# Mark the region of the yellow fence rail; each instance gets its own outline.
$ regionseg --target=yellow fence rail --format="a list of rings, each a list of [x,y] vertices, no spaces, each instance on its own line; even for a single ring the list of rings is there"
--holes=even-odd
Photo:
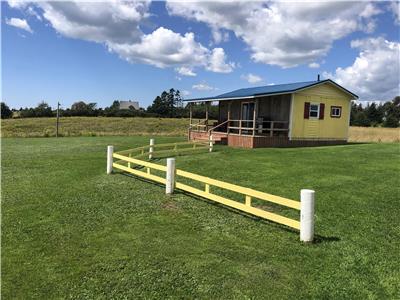
[[[255,216],[263,218],[295,229],[300,231],[300,239],[307,242],[312,241],[314,233],[314,191],[306,190],[301,190],[301,202],[270,194],[233,184],[203,176],[175,168],[175,158],[168,158],[166,166],[161,165],[135,158],[127,156],[137,152],[138,148],[140,153],[138,156],[142,156],[141,150],[152,146],[147,146],[113,153],[113,149],[110,145],[108,150],[107,173],[111,173],[113,168],[166,185],[166,193],[172,193],[175,188],[239,210]],[[300,211],[300,221],[296,220],[252,206],[253,199],[266,201]],[[216,187],[243,195],[243,203],[212,193],[212,187]],[[171,144],[158,145],[159,149],[168,148],[164,151],[170,151],[171,145],[176,153],[177,152],[187,149],[193,149],[193,145],[187,148],[187,143],[175,143]],[[185,178],[205,185],[203,190],[181,182],[179,178]],[[165,172],[166,176],[162,177],[153,173],[152,170]],[[147,169],[145,171],[139,170],[137,166]],[[127,166],[120,164],[121,161],[126,162]],[[204,147],[209,145],[195,145]],[[179,146],[186,146],[179,150]],[[119,160],[114,163],[113,158]]]
[[[176,171],[176,175],[196,181],[205,184],[204,191],[176,181],[176,188],[219,203],[226,205],[253,215],[267,219],[300,230],[300,222],[286,217],[257,208],[252,205],[252,199],[254,198],[275,203],[284,206],[300,210],[300,202],[273,195],[236,185],[195,174],[185,171],[177,169]],[[245,196],[245,204],[211,193],[210,186],[213,186],[231,191],[241,194]]]
[[[213,147],[213,142],[202,141],[180,142],[173,143],[159,144],[155,144],[152,138],[149,145],[144,146],[126,150],[115,152],[118,154],[123,155],[134,158],[147,157],[150,159],[157,157],[155,156],[161,157],[166,154],[172,154],[174,155],[188,153],[200,150],[207,150],[211,152]]]

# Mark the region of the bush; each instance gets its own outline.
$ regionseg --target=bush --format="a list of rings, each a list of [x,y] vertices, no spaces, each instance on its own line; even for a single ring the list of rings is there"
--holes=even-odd
[[[1,102],[1,119],[5,119],[10,118],[12,117],[13,113],[7,105],[3,102]]]

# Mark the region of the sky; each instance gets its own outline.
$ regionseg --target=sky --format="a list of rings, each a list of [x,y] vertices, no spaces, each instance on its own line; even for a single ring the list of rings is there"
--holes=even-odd
[[[400,33],[399,2],[369,2],[327,1],[302,3],[296,2],[217,2],[213,1],[191,2],[120,2],[116,1],[102,2],[38,2],[10,1],[1,3],[1,42],[2,78],[1,99],[13,108],[33,107],[43,100],[54,107],[58,100],[65,108],[77,101],[96,102],[99,107],[109,106],[115,100],[137,100],[144,109],[164,90],[172,88],[179,89],[184,98],[206,97],[246,87],[315,80],[320,73],[322,79],[330,78],[358,95],[361,101],[387,101],[400,94]]]

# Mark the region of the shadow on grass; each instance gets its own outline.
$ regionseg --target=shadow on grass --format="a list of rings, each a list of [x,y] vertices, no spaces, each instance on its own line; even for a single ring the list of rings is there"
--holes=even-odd
[[[206,203],[222,209],[228,210],[233,213],[252,219],[254,221],[271,226],[271,225],[284,231],[292,233],[299,234],[299,231],[295,229],[258,217],[236,209],[222,204],[217,202],[212,201],[190,193],[185,191],[175,190],[174,193],[178,195],[184,195],[189,197]],[[331,236],[324,236],[316,234],[315,233],[314,240],[311,244],[316,244],[338,242],[341,240],[339,237]],[[159,187],[163,189],[165,188],[165,185],[131,174],[125,172],[121,172],[117,174],[119,174],[138,180],[142,182],[151,184]]]
[[[276,147],[274,148],[285,149],[299,149],[316,148],[337,147],[356,146],[367,145],[372,144],[374,143],[366,142],[346,142],[348,143],[340,144],[329,144],[323,145],[325,144],[315,145],[300,146],[286,147]],[[263,149],[261,148],[256,148],[259,149]]]
[[[316,234],[314,237],[314,239],[313,243],[316,244],[324,243],[339,242],[341,239],[338,237],[327,237]]]

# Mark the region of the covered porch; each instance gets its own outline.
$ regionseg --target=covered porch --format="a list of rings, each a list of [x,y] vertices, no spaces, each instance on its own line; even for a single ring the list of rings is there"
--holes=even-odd
[[[249,97],[238,99],[230,99],[218,100],[218,120],[211,120],[209,117],[209,107],[212,102],[217,102],[212,99],[193,101],[189,103],[190,107],[190,120],[188,136],[190,140],[198,140],[211,139],[215,142],[232,146],[249,148],[285,145],[289,139],[291,94],[283,94],[281,95],[253,97]],[[193,102],[206,102],[205,110],[203,119],[192,119],[192,108]]]

